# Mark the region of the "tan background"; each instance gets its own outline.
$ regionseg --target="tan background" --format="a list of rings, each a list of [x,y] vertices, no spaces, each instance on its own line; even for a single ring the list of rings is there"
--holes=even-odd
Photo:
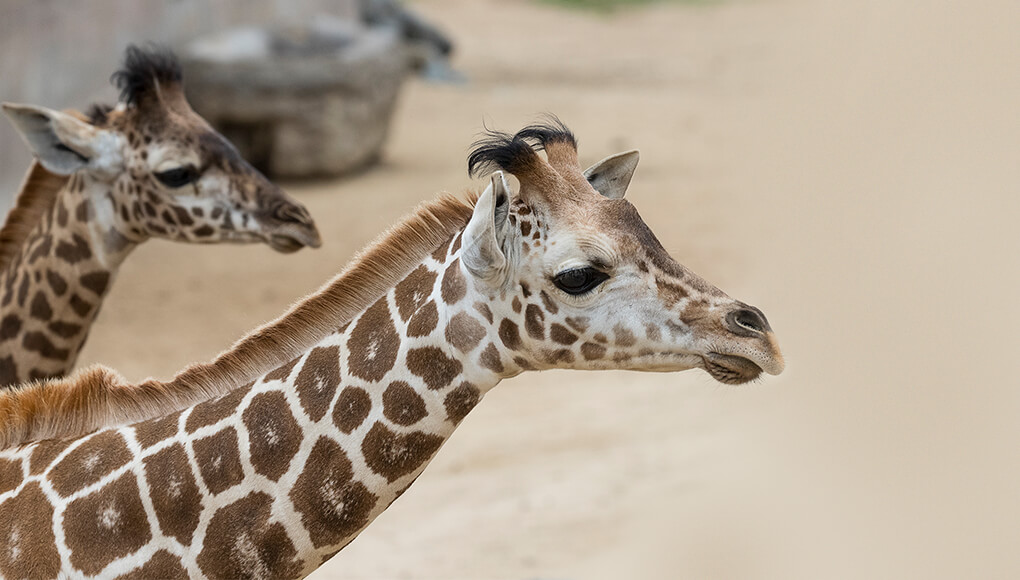
[[[634,146],[644,155],[629,196],[674,256],[731,294],[764,309],[788,358],[787,373],[739,388],[721,386],[699,371],[673,375],[561,372],[524,375],[496,388],[468,418],[414,487],[315,578],[764,578],[787,579],[1016,578],[1020,576],[1020,387],[1016,374],[1020,327],[1020,233],[1020,3],[1010,0],[963,2],[763,0],[692,6],[668,3],[610,15],[576,12],[518,0],[423,0],[414,4],[461,43],[457,64],[472,81],[460,87],[412,84],[404,95],[383,167],[347,181],[289,187],[312,210],[324,234],[324,248],[281,257],[262,247],[200,248],[152,242],[127,261],[81,361],[104,361],[134,378],[168,375],[188,362],[206,359],[334,274],[355,251],[423,198],[476,185],[465,177],[465,155],[482,122],[514,130],[542,111],[556,112],[579,134],[583,162]]]

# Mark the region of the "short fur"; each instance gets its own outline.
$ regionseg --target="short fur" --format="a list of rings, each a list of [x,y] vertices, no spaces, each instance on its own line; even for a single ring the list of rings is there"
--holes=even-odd
[[[181,84],[183,76],[180,64],[173,52],[166,48],[156,45],[150,45],[146,50],[132,44],[127,47],[123,68],[111,75],[111,82],[121,90],[120,100],[128,105],[137,105],[151,96],[157,95],[162,87]]]
[[[369,306],[418,264],[425,256],[465,227],[471,216],[477,196],[473,195],[465,202],[445,194],[434,201],[420,205],[412,215],[391,229],[355,258],[347,268],[318,291],[295,305],[284,315],[249,334],[209,364],[189,366],[168,383],[150,379],[138,385],[130,385],[113,370],[100,366],[85,369],[68,378],[26,385],[0,394],[0,450],[38,440],[79,436],[108,426],[132,423],[172,412],[224,394],[247,383],[298,356],[327,334],[348,322]]]
[[[30,233],[44,216],[54,205],[59,193],[63,188],[69,178],[51,173],[44,168],[34,159],[22,183],[13,208],[9,212],[0,231],[0,271],[8,267],[11,261],[17,254]]]

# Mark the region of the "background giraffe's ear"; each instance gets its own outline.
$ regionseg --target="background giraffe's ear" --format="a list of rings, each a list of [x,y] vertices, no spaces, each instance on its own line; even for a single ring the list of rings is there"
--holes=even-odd
[[[116,137],[108,131],[96,127],[69,114],[41,107],[8,103],[3,103],[3,109],[28,146],[46,169],[55,174],[68,175],[95,162],[94,167],[108,170],[115,165],[119,165],[121,159]]]
[[[639,150],[632,150],[610,156],[594,164],[583,173],[585,177],[595,190],[610,199],[623,199],[639,160]]]
[[[511,190],[502,172],[498,171],[492,174],[490,184],[479,197],[475,205],[473,214],[463,234],[462,251],[462,261],[466,268],[474,277],[495,284],[501,283],[507,262],[502,246],[507,234],[507,220],[511,195]]]

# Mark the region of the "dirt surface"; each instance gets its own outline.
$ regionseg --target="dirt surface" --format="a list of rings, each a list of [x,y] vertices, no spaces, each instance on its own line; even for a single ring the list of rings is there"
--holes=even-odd
[[[607,16],[508,0],[424,0],[415,5],[459,41],[457,64],[472,80],[463,86],[410,85],[403,97],[383,166],[345,181],[289,187],[314,213],[324,236],[324,248],[283,257],[263,247],[194,247],[149,243],[127,262],[81,360],[102,361],[132,377],[168,376],[190,361],[205,360],[333,275],[356,251],[423,198],[478,185],[465,176],[465,153],[482,124],[514,130],[544,111],[555,112],[579,134],[583,163],[634,146],[643,154],[629,197],[675,257],[732,295],[763,308],[777,332],[788,362],[786,374],[739,388],[721,386],[699,371],[671,375],[562,372],[526,374],[497,387],[469,417],[411,490],[314,578],[780,578],[785,579],[1020,578],[1020,390],[1014,372],[1020,322],[1017,218],[1020,214],[1020,3],[1004,0],[979,3],[747,1],[700,7],[663,4]]]

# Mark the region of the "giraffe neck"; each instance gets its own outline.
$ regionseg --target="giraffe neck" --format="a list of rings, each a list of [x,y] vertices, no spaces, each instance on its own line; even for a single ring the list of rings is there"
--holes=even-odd
[[[266,535],[252,541],[292,547],[293,558],[282,568],[266,569],[272,576],[297,571],[307,574],[345,546],[409,487],[466,415],[500,379],[519,372],[499,341],[497,327],[486,317],[464,274],[458,255],[459,235],[450,254],[428,258],[402,281],[343,328],[322,339],[311,350],[226,397],[226,408],[244,408],[223,421],[219,413],[196,409],[183,419],[185,429],[194,428],[196,460],[204,484],[215,497],[203,499],[203,510],[217,510],[205,531],[205,545],[195,562],[205,575],[232,574],[244,567],[230,543],[241,529],[265,529],[271,519],[241,523],[250,514],[281,514],[279,531],[287,536],[282,544]],[[236,491],[225,467],[235,461],[240,468]],[[222,452],[227,449],[238,454],[233,458]]]
[[[70,440],[48,440],[0,452],[0,543],[20,549],[17,561],[0,553],[0,575],[18,576],[23,571],[114,576],[138,569],[143,576],[290,577],[307,575],[345,546],[407,489],[482,396],[503,378],[521,372],[500,337],[487,305],[492,299],[476,294],[461,267],[458,234],[350,322],[326,335],[293,360],[216,399],[168,415]]]
[[[31,380],[65,375],[70,371],[120,264],[137,244],[128,238],[132,235],[117,228],[108,186],[80,172],[70,177],[53,204],[27,236],[19,251],[0,274],[0,388]]]

